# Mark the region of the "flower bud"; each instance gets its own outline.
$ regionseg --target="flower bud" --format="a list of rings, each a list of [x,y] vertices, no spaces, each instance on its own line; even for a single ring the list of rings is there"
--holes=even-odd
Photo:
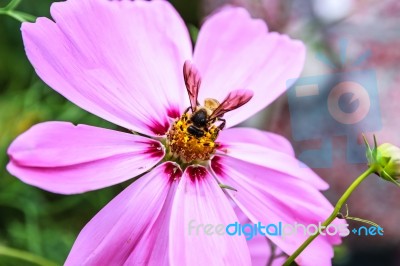
[[[376,162],[378,166],[377,169],[377,173],[383,178],[388,181],[394,182],[398,180],[400,176],[400,148],[394,145],[388,143],[384,143],[378,147],[376,157]]]
[[[364,135],[363,136],[366,147],[366,156],[368,161],[369,167],[373,169],[375,173],[384,179],[395,184],[400,187],[400,182],[398,182],[400,175],[400,148],[392,144],[388,143],[381,144],[378,148],[377,141],[374,134],[374,146],[372,150],[369,144]]]

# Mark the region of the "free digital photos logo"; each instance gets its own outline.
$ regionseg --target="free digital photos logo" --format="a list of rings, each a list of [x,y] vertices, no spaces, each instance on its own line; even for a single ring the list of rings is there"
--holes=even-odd
[[[349,229],[349,224],[345,223],[335,224],[331,224],[327,226],[323,226],[320,221],[318,224],[304,224],[296,222],[292,224],[280,222],[267,224],[265,225],[260,222],[255,224],[247,223],[243,224],[236,222],[225,225],[226,224],[199,223],[194,219],[189,221],[188,226],[188,236],[199,236],[203,235],[208,236],[223,236],[227,235],[232,236],[245,236],[246,240],[251,240],[256,236],[280,237],[283,239],[299,235],[308,236],[314,235],[318,233],[323,236],[329,236],[338,235],[342,237],[346,237],[352,233],[358,236],[384,236],[383,228],[379,226],[362,226]]]
[[[368,50],[350,63],[346,58],[347,41],[343,39],[340,43],[340,64],[345,67],[346,71],[340,71],[324,54],[317,54],[317,58],[332,69],[332,74],[304,77],[297,80],[287,80],[287,87],[293,85],[287,92],[290,114],[293,141],[315,141],[319,142],[319,147],[301,151],[298,158],[312,168],[330,168],[332,164],[332,137],[339,136],[347,136],[346,158],[348,163],[361,163],[366,162],[364,144],[356,142],[362,133],[377,132],[382,128],[376,74],[373,69],[366,69],[362,67],[371,54]]]

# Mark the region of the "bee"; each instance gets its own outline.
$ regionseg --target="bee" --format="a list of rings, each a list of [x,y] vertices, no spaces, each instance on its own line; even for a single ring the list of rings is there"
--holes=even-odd
[[[183,69],[184,79],[190,102],[190,107],[186,108],[185,114],[191,109],[190,123],[191,123],[187,129],[188,133],[198,138],[202,138],[209,129],[215,122],[219,121],[222,123],[217,127],[218,131],[224,129],[226,122],[226,120],[222,118],[225,113],[236,109],[247,103],[254,96],[252,91],[243,89],[231,91],[221,103],[214,99],[210,98],[206,98],[204,102],[204,106],[201,106],[198,101],[198,94],[201,83],[201,77],[199,72],[194,65],[187,61],[185,61]]]

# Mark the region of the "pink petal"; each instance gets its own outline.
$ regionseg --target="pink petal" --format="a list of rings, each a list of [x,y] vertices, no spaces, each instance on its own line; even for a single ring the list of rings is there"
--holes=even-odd
[[[291,156],[295,156],[294,150],[291,144],[287,139],[280,135],[271,132],[267,132],[253,128],[234,127],[234,128],[225,129],[219,133],[218,141],[228,144],[239,143],[252,144],[271,149],[275,150],[282,153],[285,153]]]
[[[34,126],[15,140],[10,146],[8,151],[10,162],[7,167],[8,171],[26,183],[33,185],[52,192],[66,194],[79,193],[105,187],[119,183],[148,171],[164,157],[164,149],[158,141],[136,135],[84,125],[75,125],[65,122],[46,122]]]
[[[182,68],[184,61],[191,58],[191,43],[185,24],[168,1],[139,1],[71,0],[52,4],[51,11],[54,22],[46,18],[40,18],[34,23],[23,23],[22,32],[26,52],[37,73],[48,85],[79,106],[88,111],[123,127],[149,135],[163,135],[169,127],[169,117],[176,117],[189,105],[183,79]]]
[[[225,233],[225,226],[223,226],[223,235],[219,235],[215,233],[211,235],[207,235],[199,228],[198,234],[196,234],[197,226],[211,224],[215,227],[219,224],[226,225],[238,221],[232,207],[216,181],[204,167],[200,166],[189,166],[185,171],[178,186],[171,215],[170,231],[171,259],[171,265],[250,265],[250,258],[245,238],[242,236],[230,236]],[[192,224],[195,228],[190,228]]]
[[[254,236],[251,240],[247,242],[250,253],[252,263],[252,266],[262,266],[269,265],[270,260],[273,260],[272,266],[279,266],[283,264],[287,257],[282,255],[282,251],[275,246],[275,253],[273,254],[271,245],[274,245],[266,237],[258,234]],[[252,222],[248,218],[240,209],[235,203],[233,203],[235,212],[238,218],[239,223],[244,225]],[[275,255],[279,257],[270,258]]]
[[[252,262],[251,266],[264,266],[268,265],[275,266],[282,266],[288,256],[282,256],[283,252],[277,247],[275,253],[277,257],[270,258],[272,254],[271,252],[272,246],[271,248],[272,242],[271,244],[265,236],[257,235],[251,239],[248,243],[248,249],[249,247]],[[269,264],[271,258],[273,264]],[[249,220],[245,223],[251,223]]]
[[[200,30],[194,54],[194,63],[198,68],[203,78],[198,100],[201,104],[206,97],[222,100],[231,90],[243,88],[254,91],[254,96],[249,103],[233,111],[226,114],[227,127],[238,124],[265,107],[280,95],[287,89],[286,83],[288,79],[295,78],[299,76],[303,66],[305,57],[305,47],[301,42],[292,40],[286,36],[275,33],[268,33],[265,23],[260,20],[252,19],[245,9],[241,8],[227,7],[207,19]]]
[[[220,131],[218,138],[218,142],[222,143],[220,150],[222,154],[271,169],[271,171],[276,171],[296,179],[302,179],[313,185],[319,189],[327,189],[329,185],[325,182],[309,168],[295,158],[293,149],[290,143],[282,137],[275,134],[251,128],[233,128]]]
[[[265,225],[282,223],[287,224],[301,223],[307,226],[311,224],[318,225],[318,222],[322,222],[329,216],[333,209],[332,205],[326,199],[312,184],[307,183],[303,180],[275,171],[271,169],[227,156],[221,157],[216,155],[212,162],[212,168],[216,175],[219,182],[236,188],[238,192],[226,191],[246,215],[254,223],[260,222]],[[330,265],[333,254],[332,243],[340,244],[340,237],[336,235],[331,237],[318,237],[299,257],[296,262],[302,265]],[[298,234],[284,238],[277,236],[268,236],[278,247],[288,254],[292,254],[303,242],[306,238],[300,229]],[[335,224],[343,224],[339,220]],[[291,168],[290,163],[286,167]]]
[[[162,240],[167,236],[168,222],[169,217],[165,216],[165,210],[171,207],[171,197],[174,193],[177,179],[182,175],[178,165],[170,162],[166,162],[137,180],[122,192],[107,205],[83,228],[73,246],[65,265],[123,265],[129,259],[132,265],[159,265],[168,259],[168,243],[164,241],[166,245],[161,249],[157,242]],[[166,223],[167,227],[163,230],[157,224]],[[132,260],[131,256],[136,255],[138,260]],[[149,241],[156,245],[149,245]],[[157,240],[159,234],[162,238]]]

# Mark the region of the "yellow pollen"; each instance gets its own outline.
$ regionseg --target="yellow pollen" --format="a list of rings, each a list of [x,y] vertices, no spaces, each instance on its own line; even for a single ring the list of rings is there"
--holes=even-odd
[[[178,157],[185,163],[189,163],[196,160],[202,161],[209,160],[212,154],[214,154],[215,150],[219,145],[215,141],[219,133],[219,129],[214,125],[210,125],[202,137],[197,137],[189,133],[188,130],[189,126],[194,125],[190,119],[190,114],[185,113],[172,125],[167,135],[167,146],[174,157]]]

